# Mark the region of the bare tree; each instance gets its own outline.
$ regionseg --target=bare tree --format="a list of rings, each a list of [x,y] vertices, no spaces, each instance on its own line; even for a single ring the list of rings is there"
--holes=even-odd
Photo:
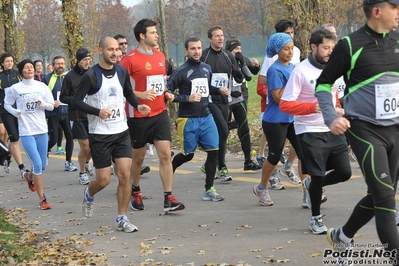
[[[200,35],[201,33],[203,22],[205,18],[205,1],[193,1],[189,3],[185,0],[170,0],[165,10],[166,24],[166,28],[168,35],[168,39],[171,43],[175,45],[176,63],[179,62],[178,51],[178,46],[183,43],[189,36],[196,35]]]
[[[22,22],[22,28],[25,33],[25,42],[27,47],[26,52],[28,57],[32,58],[36,55],[46,63],[50,61],[54,54],[62,51],[61,47],[61,43],[65,36],[62,33],[63,22],[61,18],[61,10],[56,0],[30,0],[27,9],[28,16],[26,16]]]

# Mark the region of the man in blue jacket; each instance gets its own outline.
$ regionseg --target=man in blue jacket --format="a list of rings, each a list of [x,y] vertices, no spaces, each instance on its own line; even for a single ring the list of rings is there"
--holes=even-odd
[[[68,116],[68,105],[60,102],[59,99],[62,87],[62,83],[66,73],[64,73],[65,69],[65,58],[62,56],[55,56],[52,61],[53,71],[45,76],[42,81],[47,85],[52,92],[54,100],[54,111],[46,111],[46,116],[48,120],[49,141],[48,146],[48,152],[57,143],[59,126],[64,132],[66,140],[66,159],[64,171],[77,171],[77,169],[71,161],[72,154],[74,145],[73,140],[72,131],[70,126],[70,122]]]

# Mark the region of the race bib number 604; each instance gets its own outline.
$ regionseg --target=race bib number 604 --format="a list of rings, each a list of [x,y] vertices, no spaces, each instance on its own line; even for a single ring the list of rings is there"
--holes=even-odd
[[[399,83],[390,84],[378,85],[375,86],[375,92],[376,114],[376,119],[388,119],[395,118],[399,116]]]

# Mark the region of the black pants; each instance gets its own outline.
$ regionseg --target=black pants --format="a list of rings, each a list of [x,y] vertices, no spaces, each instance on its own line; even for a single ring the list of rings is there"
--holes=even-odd
[[[48,146],[48,151],[50,151],[53,146],[57,143],[59,132],[59,126],[61,127],[64,132],[66,140],[66,161],[70,161],[71,159],[74,146],[72,133],[69,119],[67,115],[60,115],[62,116],[50,117],[49,117],[47,122],[48,124],[49,141]]]
[[[379,238],[382,244],[387,244],[387,250],[395,250],[399,251],[399,237],[395,221],[395,197],[399,171],[399,125],[384,127],[357,120],[352,120],[349,132],[349,142],[357,158],[367,185],[367,195],[358,202],[346,224],[343,227],[343,232],[351,239],[357,231],[367,223],[375,216],[376,227]]]
[[[219,171],[222,167],[226,167],[225,162],[225,157],[227,145],[227,140],[229,131],[228,128],[227,124],[228,120],[228,115],[229,107],[228,103],[210,103],[208,106],[216,124],[218,130],[219,136],[219,140],[218,163],[218,167]]]
[[[247,108],[245,102],[243,101],[229,106],[230,111],[233,115],[234,113],[234,118],[238,125],[237,132],[245,158],[246,162],[247,161],[251,159],[250,152],[251,154],[251,149],[250,130],[248,125],[247,114]]]

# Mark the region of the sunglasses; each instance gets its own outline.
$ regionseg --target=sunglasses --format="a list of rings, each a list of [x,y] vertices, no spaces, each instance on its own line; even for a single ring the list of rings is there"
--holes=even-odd
[[[128,43],[126,42],[123,42],[119,43],[119,45],[128,45]]]

